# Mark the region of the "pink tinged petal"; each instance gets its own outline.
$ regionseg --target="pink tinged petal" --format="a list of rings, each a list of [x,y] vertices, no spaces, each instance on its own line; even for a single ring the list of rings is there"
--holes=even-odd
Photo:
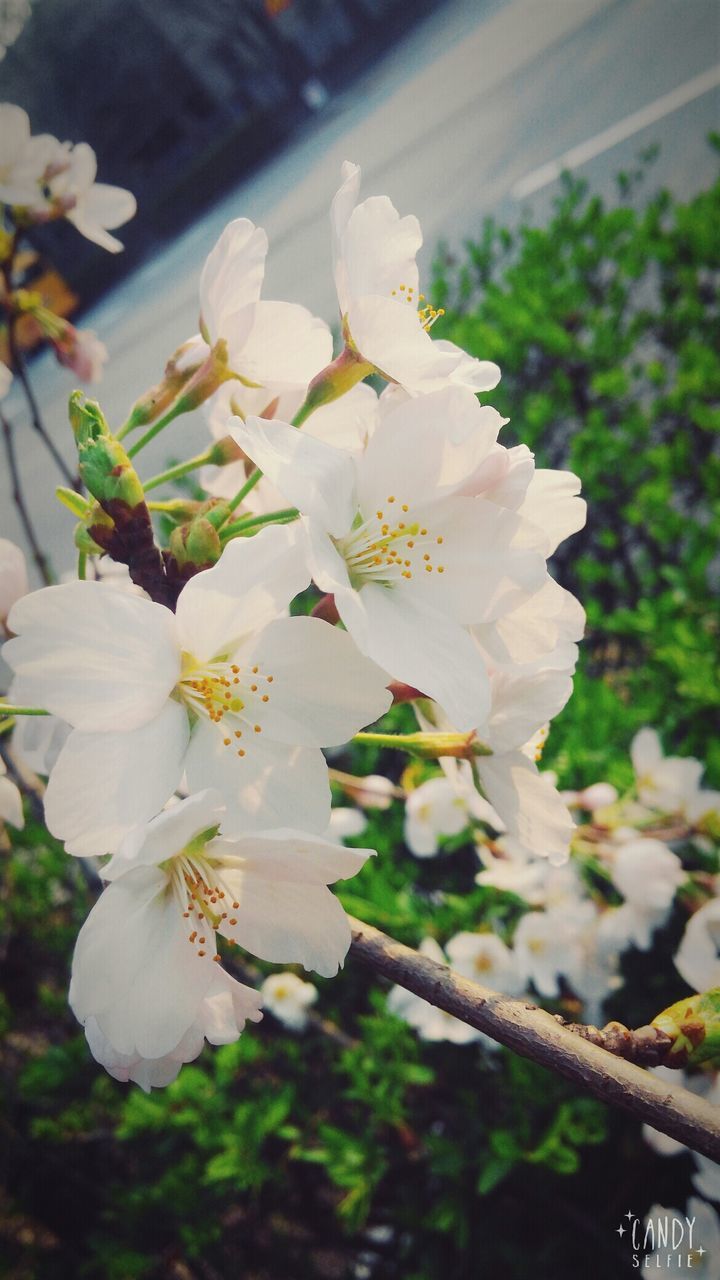
[[[92,1016],[117,1052],[136,1053],[145,1058],[159,1058],[172,1052],[195,1021],[201,1003],[215,976],[214,937],[209,937],[204,958],[198,955],[198,947],[189,942],[188,926],[179,901],[161,870],[139,867],[105,889],[81,931],[75,949],[69,999],[75,1015],[83,1025]]]
[[[466,387],[476,393],[482,392],[493,389],[501,379],[501,369],[492,361],[483,361],[471,356],[460,347],[448,340],[441,339],[433,341],[436,350],[454,355],[457,361],[455,368],[452,372],[451,379],[453,385]]]
[[[356,874],[372,850],[352,850],[291,832],[283,832],[276,835],[243,840],[231,846],[235,855],[246,858],[242,871],[225,871],[223,876],[241,904],[234,914],[237,924],[223,923],[222,931],[261,959],[277,963],[300,963],[326,977],[333,977],[345,958],[351,939],[349,924],[341,905],[326,887],[328,883]]]
[[[187,716],[180,704],[169,701],[155,719],[137,729],[123,733],[87,733],[76,730],[70,735],[52,771],[45,796],[45,819],[52,834],[65,841],[67,853],[84,856],[114,852],[122,838],[135,826],[148,821],[156,815],[179,784],[189,735]]]
[[[491,678],[492,703],[489,721],[488,740],[494,752],[498,754],[522,747],[536,732],[563,708],[572,692],[572,678],[569,670],[544,669],[528,675],[494,672]],[[578,651],[573,647],[575,657]]]
[[[340,536],[348,531],[356,514],[355,491],[355,464],[350,456],[286,424],[275,421],[270,423],[250,416],[244,424],[232,419],[228,425],[228,432],[290,503],[332,535]]]
[[[559,865],[567,861],[574,824],[566,807],[554,786],[522,752],[517,751],[494,757],[481,757],[476,760],[477,771],[488,799],[507,826],[508,833],[518,839],[526,850],[535,855],[547,857],[553,865]]]
[[[353,734],[385,713],[393,700],[387,688],[388,676],[359,652],[351,637],[316,618],[293,617],[274,621],[263,631],[247,661],[256,660],[274,679],[269,701],[261,711],[262,731],[277,741],[306,746],[334,746],[348,741]]]
[[[493,448],[500,428],[505,420],[491,407],[481,407],[471,392],[451,387],[400,404],[382,413],[380,422],[368,445],[359,468],[358,487],[361,507],[366,515],[385,504],[388,494],[411,504],[431,504],[451,494],[465,483],[468,475],[477,469]]]
[[[228,342],[231,366],[235,366],[252,327],[255,305],[260,297],[268,245],[266,233],[245,217],[229,222],[205,262],[199,285],[201,315],[212,344],[222,337]]]
[[[397,679],[418,689],[438,702],[459,731],[469,731],[482,723],[489,709],[490,694],[488,677],[471,639],[462,627],[419,600],[410,599],[401,591],[369,584],[356,594],[353,611],[347,609],[345,594],[338,595],[337,604],[341,617],[361,650]]]
[[[122,242],[101,227],[84,216],[84,210],[81,206],[66,213],[67,220],[71,222],[82,236],[110,253],[121,253],[124,249]]]
[[[22,598],[13,607],[7,623],[16,636],[4,646],[3,656],[16,674],[13,693],[26,704],[40,706],[84,731],[130,731],[156,717],[177,681],[181,663],[172,613],[161,605],[117,590],[113,585],[96,582],[78,581],[41,589]]]
[[[295,526],[273,526],[262,530],[252,538],[232,540],[225,548],[217,565],[192,577],[179,596],[176,614],[176,622],[182,648],[200,662],[234,652],[243,637],[261,628],[286,610],[293,598],[309,584],[310,578],[302,529]]]
[[[102,870],[102,877],[110,882],[135,867],[157,865],[178,854],[200,833],[220,826],[226,809],[218,791],[208,789],[189,796],[156,816],[146,825],[136,827],[124,838],[110,862]]]
[[[326,324],[302,306],[283,302],[261,301],[255,306],[252,327],[238,357],[239,363],[235,370],[250,381],[270,385],[279,391],[287,388],[306,387],[313,377],[331,362],[333,344],[332,335]]]
[[[326,831],[330,818],[330,790],[325,760],[320,750],[272,742],[264,735],[245,730],[242,742],[245,756],[238,756],[236,739],[230,747],[224,744],[222,729],[202,720],[195,726],[186,758],[186,773],[189,789],[218,788],[227,807],[222,830],[233,837],[246,831],[291,826],[319,832]]]
[[[398,383],[411,393],[428,393],[446,387],[451,380],[456,361],[453,355],[438,350],[425,330],[414,307],[390,297],[370,295],[353,300],[348,311],[348,322],[353,343],[364,359],[375,366],[385,377]]]
[[[395,290],[398,301],[415,313],[420,304],[418,298],[418,272],[415,259],[422,245],[422,234],[417,218],[412,215],[401,217],[387,196],[367,198],[352,210],[341,237],[341,252],[345,267],[348,291],[351,298],[360,298],[367,295],[391,296]],[[413,301],[404,302],[411,290]]]
[[[412,513],[429,531],[428,555],[430,571],[422,572],[422,560],[413,565],[413,577],[403,582],[400,589],[409,596],[420,599],[464,625],[490,620],[510,611],[531,593],[542,585],[546,572],[545,561],[539,552],[516,544],[523,535],[522,524],[514,513],[500,509],[481,498],[452,497],[436,505]],[[442,537],[442,544],[436,544],[436,536]]]
[[[543,552],[546,557],[551,556],[562,541],[584,527],[587,513],[586,503],[579,495],[581,483],[578,477],[567,471],[539,469],[534,472],[524,500],[518,510],[519,514],[542,531],[544,541]]]

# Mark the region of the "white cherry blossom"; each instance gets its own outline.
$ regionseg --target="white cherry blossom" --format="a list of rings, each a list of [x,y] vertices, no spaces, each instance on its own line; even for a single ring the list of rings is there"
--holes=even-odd
[[[322,833],[331,817],[327,769],[319,747],[338,744],[386,711],[390,700],[384,673],[357,652],[350,636],[315,619],[282,617],[292,599],[309,581],[299,531],[291,527],[274,527],[228,545],[217,565],[191,579],[180,594],[175,616],[165,607],[98,582],[73,582],[31,593],[13,607],[9,627],[18,634],[4,648],[4,657],[17,674],[12,688],[17,699],[49,710],[74,728],[52,771],[45,798],[46,822],[72,854],[111,852],[134,824],[153,818],[186,776],[189,791],[216,786],[227,801],[226,833],[291,825]]]
[[[96,182],[97,162],[94,150],[86,143],[59,143],[53,139],[56,148],[48,160],[50,167],[46,185],[51,201],[59,203],[68,219],[85,238],[112,253],[122,252],[124,245],[109,232],[123,225],[135,215],[137,204],[132,192],[120,187]]]
[[[686,878],[681,861],[662,841],[648,837],[625,841],[614,855],[610,870],[613,883],[628,903],[638,911],[656,916],[660,924],[666,919],[678,889]]]
[[[584,934],[596,915],[592,902],[587,902],[571,910],[557,908],[542,912],[536,911],[528,912],[519,922],[513,938],[513,946],[519,970],[525,982],[532,981],[540,995],[547,998],[556,998],[560,992],[559,979],[564,976],[570,984],[585,971],[586,963]]]
[[[641,802],[651,808],[666,812],[685,812],[687,807],[695,798],[699,790],[703,767],[699,761],[691,757],[664,757],[659,735],[653,728],[644,728],[637,733],[631,745],[631,758],[635,772],[638,795]]]
[[[22,829],[24,825],[24,819],[21,794],[16,784],[7,775],[7,768],[4,760],[0,756],[0,823],[6,822],[18,829]]]
[[[207,259],[200,280],[201,336],[191,340],[191,354],[200,361],[220,339],[227,343],[229,368],[251,386],[271,389],[273,394],[306,387],[312,377],[328,363],[332,355],[332,336],[326,324],[300,305],[260,299],[268,244],[266,233],[245,217],[228,223]]]
[[[327,884],[357,873],[372,850],[352,850],[291,830],[258,832],[231,839],[218,834],[226,814],[219,793],[209,790],[188,797],[128,835],[101,874],[110,882],[84,924],[75,949],[69,1003],[84,1026],[91,1018],[116,1054],[155,1060],[187,1052],[186,1036],[213,1038],[208,1032],[213,996],[223,996],[222,1025],[235,1021],[238,1032],[244,1019],[258,1017],[258,993],[221,977],[220,938],[272,963],[298,963],[332,977],[344,960],[351,938],[348,919]]]
[[[32,137],[28,115],[21,107],[10,103],[0,103],[0,203],[24,207],[33,205],[40,197],[40,184],[53,148],[54,140],[45,135]]]
[[[410,851],[418,857],[434,857],[438,852],[440,838],[459,835],[470,823],[472,797],[478,794],[472,791],[466,796],[449,777],[442,775],[428,779],[408,794],[405,807],[404,830],[404,840]]]
[[[250,418],[245,424],[227,424],[235,440],[306,519],[313,578],[322,590],[333,594],[340,617],[360,649],[393,675],[439,701],[459,730],[480,724],[488,709],[488,680],[465,626],[499,617],[541,583],[545,567],[531,527],[513,513],[481,498],[458,497],[458,489],[491,448],[502,420],[493,409],[480,407],[471,393],[452,388],[399,404],[383,413],[362,457],[354,458],[286,425]]]
[[[29,588],[26,559],[24,553],[14,542],[0,537],[0,635],[7,632],[7,618],[14,603],[28,592]]]
[[[318,990],[312,983],[306,982],[290,971],[270,974],[261,985],[260,992],[264,1008],[270,1011],[279,1021],[292,1030],[301,1031],[305,1029],[308,1023],[308,1012],[311,1005],[317,1000]]]
[[[419,224],[414,216],[401,217],[387,197],[372,197],[359,204],[360,168],[346,161],[341,168],[342,183],[332,202],[331,217],[334,274],[344,335],[352,350],[381,373],[412,394],[427,393],[448,385],[459,385],[476,392],[496,386],[501,373],[494,363],[477,361],[450,343],[434,343],[428,333],[438,313],[419,291],[419,277],[415,259],[423,241]]]
[[[514,951],[494,934],[486,932],[475,933],[463,931],[453,936],[446,944],[445,950],[451,967],[462,976],[509,996],[519,996],[523,990],[525,983],[519,969]]]

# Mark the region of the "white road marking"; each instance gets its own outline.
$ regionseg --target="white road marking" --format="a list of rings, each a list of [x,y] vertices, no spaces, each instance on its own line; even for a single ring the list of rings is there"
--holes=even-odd
[[[623,141],[720,85],[720,63],[687,81],[682,85],[589,139],[535,170],[515,184],[511,193],[514,198],[523,199],[555,181],[563,171],[577,168]]]

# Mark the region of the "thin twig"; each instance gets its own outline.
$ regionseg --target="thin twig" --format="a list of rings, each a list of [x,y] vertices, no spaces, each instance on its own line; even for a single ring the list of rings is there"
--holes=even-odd
[[[26,369],[24,357],[17,343],[14,327],[14,317],[11,316],[8,325],[8,343],[13,372],[16,374],[24,392],[30,412],[32,426],[40,437],[66,482],[70,487],[79,492],[81,486],[77,476],[74,476],[45,427],[40,409]]]
[[[4,414],[0,413],[6,457],[12,486],[12,497],[35,562],[45,584],[50,586],[53,582],[53,576],[46,557],[38,541],[24,498],[21,481],[14,444],[12,426]]]
[[[720,1109],[684,1089],[660,1081],[636,1065],[591,1041],[601,1034],[578,1026],[578,1033],[552,1015],[524,1001],[512,999],[467,980],[356,919],[349,918],[353,935],[352,952],[361,963],[500,1042],[509,1048],[563,1076],[594,1094],[604,1103],[624,1109],[642,1121],[715,1160],[720,1162]],[[650,1029],[644,1028],[638,1033],[626,1032],[642,1042]]]

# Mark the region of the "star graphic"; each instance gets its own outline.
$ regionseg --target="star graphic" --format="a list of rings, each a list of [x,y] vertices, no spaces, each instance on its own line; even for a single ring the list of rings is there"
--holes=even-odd
[[[696,1251],[699,1256],[702,1257],[706,1251],[705,1251],[703,1246],[701,1244]]]
[[[632,1211],[628,1211],[624,1216],[629,1220],[632,1220],[635,1216],[635,1215]]]
[[[626,1230],[621,1224],[616,1230],[617,1230],[617,1234],[621,1237],[625,1234]]]

